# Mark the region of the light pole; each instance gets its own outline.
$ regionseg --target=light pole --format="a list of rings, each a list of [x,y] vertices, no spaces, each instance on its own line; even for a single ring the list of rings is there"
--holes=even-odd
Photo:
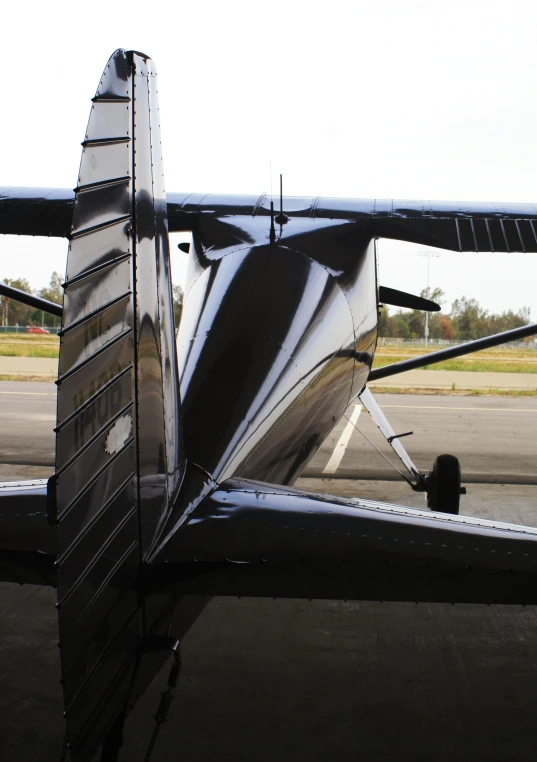
[[[427,257],[427,277],[426,294],[426,298],[429,298],[429,285],[430,263],[430,258],[434,257],[438,258],[440,256],[439,252],[433,251],[426,250],[418,252],[418,256],[422,256]],[[429,321],[428,317],[430,312],[426,311],[425,316],[425,331],[424,335],[425,339],[425,346],[429,345],[428,344],[429,332]]]

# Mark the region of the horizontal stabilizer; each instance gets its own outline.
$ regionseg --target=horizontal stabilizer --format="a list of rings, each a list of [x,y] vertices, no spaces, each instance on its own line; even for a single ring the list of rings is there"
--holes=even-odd
[[[370,600],[537,604],[537,529],[413,509],[390,504],[311,493],[248,480],[230,479],[218,487],[194,513],[157,557],[147,584],[174,586],[178,594],[196,594]]]
[[[378,292],[379,302],[393,306],[417,310],[432,312],[440,311],[441,307],[433,301],[401,291],[383,286],[379,286]]]

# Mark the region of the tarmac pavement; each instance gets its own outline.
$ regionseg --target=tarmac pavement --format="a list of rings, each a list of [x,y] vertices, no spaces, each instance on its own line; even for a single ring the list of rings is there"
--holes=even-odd
[[[0,356],[0,375],[24,375],[50,377],[57,378],[58,368],[58,358],[43,358],[21,357]]]
[[[525,373],[495,373],[460,371],[428,370],[418,369],[399,374],[395,376],[375,382],[370,388],[375,389],[376,387],[458,389],[492,389],[537,390],[537,374]],[[0,356],[0,375],[42,376],[48,379],[57,377],[58,360],[53,358],[37,358]]]
[[[397,434],[414,432],[400,440],[419,469],[427,473],[437,455],[445,452],[452,453],[460,459],[464,483],[537,484],[537,398],[477,397],[391,394],[382,394],[376,399]],[[304,475],[311,477],[390,479],[401,479],[396,470],[387,462],[386,457],[400,469],[401,464],[364,408],[357,401],[358,417],[355,405],[351,405],[343,418],[331,433],[307,467]]]
[[[371,386],[372,391],[378,387],[407,388],[460,389],[537,390],[537,374],[527,373],[514,373],[496,372],[429,370],[417,369],[398,374],[375,382]]]
[[[220,598],[211,602],[184,640],[182,672],[168,723],[162,727],[152,762],[270,762],[275,761],[348,762],[535,762],[537,741],[537,608],[365,603]],[[55,590],[0,584],[0,759],[21,762],[58,759],[64,734],[58,664]],[[444,442],[475,453],[472,469],[478,469],[477,433],[484,453],[482,462],[491,463],[500,477],[527,472],[536,452],[525,453],[535,428],[537,405],[528,400],[384,396],[380,400],[395,425],[421,429],[406,441],[415,443],[414,458],[428,464]],[[0,422],[4,435],[0,443],[0,479],[46,476],[51,472],[53,447],[54,385],[0,382]],[[334,474],[322,475],[345,429],[345,421],[328,439],[314,464],[318,478],[302,478],[296,486],[336,494],[357,495],[420,507],[424,496],[412,493],[404,482],[339,478],[349,471],[356,473],[361,436],[352,434]],[[471,484],[464,506],[464,513],[536,524],[536,487],[530,484],[475,484]],[[153,727],[153,718],[167,678],[167,669],[157,677],[128,720],[121,760],[143,760]],[[361,411],[357,424],[371,426],[372,422]],[[444,423],[444,439],[436,432],[438,423]],[[479,410],[454,410],[469,403]],[[414,404],[412,409],[387,406]],[[365,465],[374,473],[373,460]],[[517,404],[528,412],[515,412]]]

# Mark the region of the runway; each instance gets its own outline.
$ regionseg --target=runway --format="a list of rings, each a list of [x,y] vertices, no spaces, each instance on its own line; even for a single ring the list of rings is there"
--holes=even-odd
[[[372,388],[379,387],[392,387],[450,389],[528,389],[535,390],[537,386],[537,376],[532,373],[519,373],[472,371],[428,370],[419,369],[409,371],[377,381]]]
[[[537,484],[537,441],[535,434],[537,423],[537,398],[463,397],[381,394],[377,399],[396,433],[414,432],[401,440],[418,468],[426,472],[432,465],[435,456],[443,452],[450,452],[460,457],[464,482],[471,483]],[[29,478],[51,475],[54,463],[54,432],[56,405],[56,388],[54,383],[0,382],[0,427],[9,434],[0,441],[0,480],[6,464],[20,466],[16,478]],[[330,434],[304,472],[305,477],[380,480],[401,480],[400,474],[373,447],[378,449],[400,469],[401,465],[372,420],[360,404],[350,405],[345,416]],[[346,429],[348,435],[341,441]]]
[[[328,762],[332,760],[450,762],[534,762],[536,741],[537,611],[533,608],[255,600],[223,598],[212,602],[183,642],[184,666],[168,724],[163,726],[152,760],[156,762],[305,760]],[[396,431],[415,430],[405,442],[420,468],[429,468],[435,455],[446,450],[460,455],[467,474],[487,474],[490,467],[501,484],[470,483],[463,512],[535,524],[537,509],[531,471],[537,452],[532,438],[537,420],[537,402],[525,399],[396,396],[379,398]],[[58,759],[64,732],[60,691],[54,590],[0,585],[0,758],[22,761]],[[53,464],[54,384],[0,383],[0,422],[4,433],[0,445],[0,478],[49,475]],[[352,429],[335,472],[325,474],[347,424],[345,420],[328,439],[297,486],[341,494],[354,494],[420,506],[424,497],[412,493],[404,483],[379,479],[387,465],[378,454],[367,455],[361,434]],[[144,757],[161,691],[165,688],[166,674],[160,674],[129,719],[121,760],[140,760]],[[354,422],[372,439],[377,433],[364,410]],[[377,477],[373,482],[354,478],[367,472]]]
[[[537,423],[537,398],[522,398],[397,395],[381,394],[377,400],[396,433],[414,432],[400,440],[420,470],[427,471],[432,467],[434,458],[444,452],[452,453],[460,459],[465,482],[529,484],[537,484],[537,440],[535,434]],[[370,442],[399,467],[400,463],[366,411],[357,403],[359,415],[353,420],[354,426],[349,425],[357,406],[352,405],[308,466],[304,475],[322,477],[380,479],[400,479],[397,473],[372,446]],[[335,450],[342,457],[335,470],[327,468]],[[340,443],[345,429],[351,429],[348,441]]]

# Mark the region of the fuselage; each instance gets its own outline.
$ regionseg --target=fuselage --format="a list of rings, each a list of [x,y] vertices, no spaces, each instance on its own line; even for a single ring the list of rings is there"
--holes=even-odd
[[[365,385],[373,358],[377,333],[377,294],[374,244],[364,228],[340,219],[313,218],[303,200],[296,199],[298,209],[285,209],[285,216],[272,219],[268,204],[240,217],[203,217],[193,235],[183,314],[178,336],[178,355],[186,458],[219,482],[234,476],[281,484],[292,484],[350,403]]]

